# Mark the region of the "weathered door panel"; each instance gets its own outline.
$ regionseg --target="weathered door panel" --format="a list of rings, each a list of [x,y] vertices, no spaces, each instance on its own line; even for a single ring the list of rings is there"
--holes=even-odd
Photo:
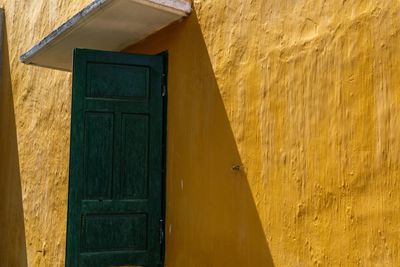
[[[71,147],[66,266],[86,266],[155,265],[161,263],[160,222],[163,218],[162,208],[163,142],[163,112],[162,79],[164,71],[163,56],[130,55],[119,53],[77,49],[74,54],[72,115],[71,132]]]

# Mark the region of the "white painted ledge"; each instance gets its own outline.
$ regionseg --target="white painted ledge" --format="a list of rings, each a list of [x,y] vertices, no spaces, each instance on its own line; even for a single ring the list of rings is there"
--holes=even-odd
[[[188,15],[191,11],[191,4],[183,0],[96,0],[89,5],[62,25],[25,53],[20,58],[23,63],[55,69],[68,71],[72,71],[72,54],[74,48],[83,48],[112,51],[120,51],[124,48],[141,40],[164,27],[177,20]]]

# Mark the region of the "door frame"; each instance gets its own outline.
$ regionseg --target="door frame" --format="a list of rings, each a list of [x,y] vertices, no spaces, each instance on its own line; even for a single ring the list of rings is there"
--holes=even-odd
[[[168,70],[169,60],[168,51],[165,51],[158,54],[163,56],[164,71],[162,84],[163,88],[163,121],[162,130],[163,134],[162,141],[162,165],[163,163],[162,170],[162,194],[161,198],[162,202],[162,222],[160,226],[160,233],[161,237],[160,240],[161,250],[160,248],[161,253],[160,257],[161,261],[161,266],[164,266],[165,262],[166,242],[166,232],[165,230],[166,226],[167,190],[167,153],[168,121],[167,122],[168,116]]]

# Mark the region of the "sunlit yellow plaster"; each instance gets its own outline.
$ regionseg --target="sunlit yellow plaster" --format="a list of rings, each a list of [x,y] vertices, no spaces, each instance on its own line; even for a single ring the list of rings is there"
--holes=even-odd
[[[400,218],[397,214],[400,205],[398,179],[399,175],[400,123],[399,111],[400,59],[400,10],[398,1],[217,1],[195,1],[195,12],[188,22],[173,25],[127,51],[155,53],[168,49],[170,53],[169,74],[168,202],[167,221],[173,230],[167,237],[167,266],[267,266],[267,256],[247,251],[262,247],[265,255],[271,254],[275,266],[399,266],[399,232]],[[252,239],[250,230],[257,226],[258,219],[266,239]],[[229,171],[230,165],[242,161],[243,169],[237,176]],[[245,216],[244,209],[254,209],[251,215]],[[209,63],[209,74],[202,73]],[[199,27],[203,36],[196,35]],[[218,122],[224,116],[225,123]],[[227,248],[218,250],[219,245]]]

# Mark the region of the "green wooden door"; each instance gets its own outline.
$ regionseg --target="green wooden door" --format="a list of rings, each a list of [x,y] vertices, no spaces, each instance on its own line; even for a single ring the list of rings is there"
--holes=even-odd
[[[162,244],[163,196],[163,98],[164,56],[133,55],[111,52],[76,49],[74,55],[70,168],[66,267],[87,266],[91,267],[132,265],[149,266],[157,266],[161,264]]]

